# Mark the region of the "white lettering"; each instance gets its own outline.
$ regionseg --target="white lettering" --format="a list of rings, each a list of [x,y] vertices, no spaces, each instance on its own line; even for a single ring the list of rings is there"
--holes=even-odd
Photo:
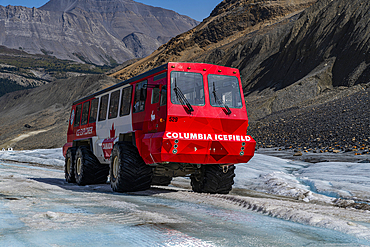
[[[214,134],[194,133],[171,132],[170,132],[166,132],[165,137],[170,139],[197,140],[205,140],[234,141],[251,141],[251,136],[232,135]],[[76,134],[77,136],[82,135],[91,134],[93,131],[93,127],[89,127],[91,128],[88,128],[77,130]]]
[[[103,143],[102,148],[102,149],[106,150],[104,149],[113,149],[113,143]]]
[[[171,136],[171,132],[167,132],[166,135],[167,138],[173,138]]]
[[[87,127],[89,128],[78,129],[76,132],[76,136],[88,135],[93,133],[93,127]]]

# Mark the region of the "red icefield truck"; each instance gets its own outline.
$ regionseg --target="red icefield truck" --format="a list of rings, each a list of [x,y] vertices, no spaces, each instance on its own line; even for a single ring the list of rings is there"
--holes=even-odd
[[[248,123],[247,112],[238,69],[209,64],[171,62],[73,102],[67,135],[67,142],[62,149],[65,159],[65,173],[66,181],[80,185],[106,183],[109,174],[112,191],[123,192],[146,190],[152,185],[169,185],[173,177],[190,176],[193,191],[198,192],[227,194],[234,184],[235,168],[234,164],[247,162],[253,157],[256,143],[247,133]]]

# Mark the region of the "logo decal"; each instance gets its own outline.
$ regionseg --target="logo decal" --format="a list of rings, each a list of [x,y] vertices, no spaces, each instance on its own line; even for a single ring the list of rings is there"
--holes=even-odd
[[[109,158],[111,155],[112,150],[114,146],[115,140],[116,142],[118,138],[107,138],[109,139],[104,139],[102,143],[102,148],[103,154],[105,159],[109,159]]]
[[[78,129],[76,132],[76,136],[80,136],[92,134],[93,132],[93,127],[90,127],[86,128]]]
[[[156,117],[154,113],[154,111],[152,111],[151,116],[151,121],[154,121]]]

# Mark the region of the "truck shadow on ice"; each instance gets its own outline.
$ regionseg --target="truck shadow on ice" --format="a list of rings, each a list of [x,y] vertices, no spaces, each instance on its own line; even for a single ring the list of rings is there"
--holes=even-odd
[[[163,188],[155,187],[151,187],[150,189],[143,191],[131,192],[127,192],[123,193],[113,192],[109,183],[104,184],[100,184],[81,186],[71,183],[66,183],[65,179],[53,178],[28,178],[38,182],[47,184],[60,187],[61,189],[77,192],[91,192],[109,194],[119,195],[142,196],[149,196],[157,194],[169,193],[178,191],[177,189],[172,187],[167,189]]]

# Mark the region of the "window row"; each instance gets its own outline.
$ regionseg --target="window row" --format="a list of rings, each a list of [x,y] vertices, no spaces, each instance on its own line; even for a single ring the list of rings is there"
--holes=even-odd
[[[130,114],[132,90],[132,86],[130,86],[122,89],[122,95],[121,90],[117,90],[111,93],[110,101],[109,98],[109,93],[101,97],[100,98],[99,114],[98,118],[99,122],[107,119],[105,118],[112,119],[117,117],[119,111],[119,116],[125,116]],[[99,97],[92,100],[76,106],[76,118],[74,124],[74,128],[80,125],[84,125],[88,123],[92,123],[96,122],[97,118],[98,109],[99,101]],[[118,111],[119,106],[119,101],[121,101],[120,108]],[[109,102],[109,109],[108,106],[108,100]],[[80,113],[82,109],[82,114]]]
[[[119,116],[122,117],[130,114],[132,94],[132,85],[121,90],[119,89],[109,94],[104,95],[100,97],[100,106],[99,103],[99,97],[76,106],[76,118],[74,124],[75,127],[89,123],[93,123],[97,121],[103,121],[107,119],[113,119]],[[147,90],[148,86],[147,79],[136,84],[135,89],[133,109],[133,113],[142,112],[145,108],[145,104],[147,97]],[[166,86],[162,86],[161,91],[159,85],[152,86],[152,91],[150,103],[153,104],[160,103],[160,106],[166,105],[167,101],[167,95]],[[159,74],[157,80],[166,78],[167,73]],[[99,114],[97,117],[98,111],[99,107]]]

